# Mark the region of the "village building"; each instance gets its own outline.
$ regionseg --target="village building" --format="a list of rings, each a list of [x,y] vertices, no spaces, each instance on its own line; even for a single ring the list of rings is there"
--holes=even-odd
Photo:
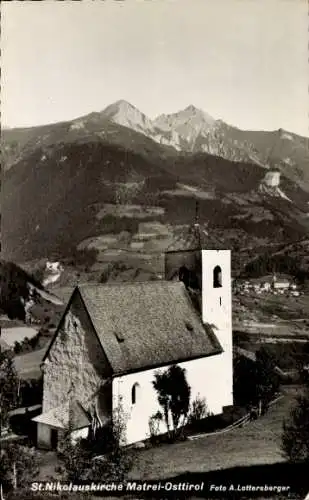
[[[197,397],[206,399],[208,410],[214,415],[222,413],[225,407],[233,404],[233,371],[231,276],[231,256],[229,250],[211,250],[192,249],[184,251],[173,251],[165,253],[165,279],[156,281],[97,285],[93,284],[79,285],[74,289],[58,327],[43,359],[42,367],[44,384],[42,413],[33,420],[37,423],[37,442],[39,447],[49,449],[56,448],[64,431],[70,428],[72,440],[87,436],[90,429],[98,426],[103,426],[112,420],[120,400],[126,420],[126,431],[125,442],[129,444],[145,440],[149,437],[149,419],[161,409],[153,384],[155,373],[175,364],[185,368],[187,380],[191,388],[191,402]],[[167,432],[163,421],[159,433]]]
[[[291,283],[289,279],[284,277],[280,277],[278,278],[275,274],[273,277],[272,285],[274,290],[289,290],[290,286]]]
[[[267,292],[271,291],[271,283],[267,281],[263,282],[262,282],[260,286],[260,290],[263,292]]]

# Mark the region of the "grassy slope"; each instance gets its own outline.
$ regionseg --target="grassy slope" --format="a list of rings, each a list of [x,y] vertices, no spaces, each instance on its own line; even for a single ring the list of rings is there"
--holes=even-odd
[[[16,369],[20,378],[24,379],[39,378],[42,373],[40,369],[40,365],[41,363],[47,347],[42,348],[42,349],[17,356],[15,356],[14,360]]]
[[[269,410],[268,414],[256,421],[250,423],[244,427],[233,430],[225,434],[205,437],[194,441],[187,441],[171,445],[166,445],[141,451],[137,463],[131,473],[131,477],[138,479],[162,479],[186,473],[206,472],[233,467],[276,463],[284,460],[281,454],[280,447],[283,418],[287,416],[294,399],[295,389],[285,389],[285,396]]]
[[[233,297],[233,318],[234,326],[239,323],[241,324],[246,319],[268,323],[274,322],[282,328],[294,329],[298,334],[303,328],[306,329],[309,323],[309,294],[307,293],[298,297],[291,297],[287,295],[275,295],[266,293],[262,294],[258,294],[251,292],[244,295],[238,295]]]

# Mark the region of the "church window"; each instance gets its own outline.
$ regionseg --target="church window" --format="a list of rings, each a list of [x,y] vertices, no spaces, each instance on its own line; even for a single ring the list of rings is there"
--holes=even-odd
[[[216,266],[213,271],[213,286],[214,288],[218,288],[222,287],[222,271],[220,266]]]
[[[139,390],[140,386],[139,383],[135,383],[132,387],[131,394],[131,399],[132,405],[135,405],[136,403]]]

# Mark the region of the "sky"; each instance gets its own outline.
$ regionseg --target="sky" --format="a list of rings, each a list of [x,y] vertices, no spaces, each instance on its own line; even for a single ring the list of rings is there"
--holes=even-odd
[[[90,112],[102,110],[114,101],[125,99],[152,118],[162,113],[176,112],[192,104],[204,110],[215,118],[244,129],[272,130],[282,128],[305,136],[309,136],[308,57],[308,9],[306,0],[88,0],[76,2],[70,0],[35,2],[28,0],[22,2],[2,2],[2,41],[1,122],[3,127],[30,126],[72,119]]]

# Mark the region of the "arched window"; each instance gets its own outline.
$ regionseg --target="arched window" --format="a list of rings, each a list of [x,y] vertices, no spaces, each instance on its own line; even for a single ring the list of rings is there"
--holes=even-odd
[[[139,391],[140,386],[139,383],[135,383],[132,387],[131,394],[131,401],[132,405],[135,405],[137,400],[137,398]]]
[[[213,271],[213,287],[216,288],[222,287],[222,271],[220,266],[216,266]]]

